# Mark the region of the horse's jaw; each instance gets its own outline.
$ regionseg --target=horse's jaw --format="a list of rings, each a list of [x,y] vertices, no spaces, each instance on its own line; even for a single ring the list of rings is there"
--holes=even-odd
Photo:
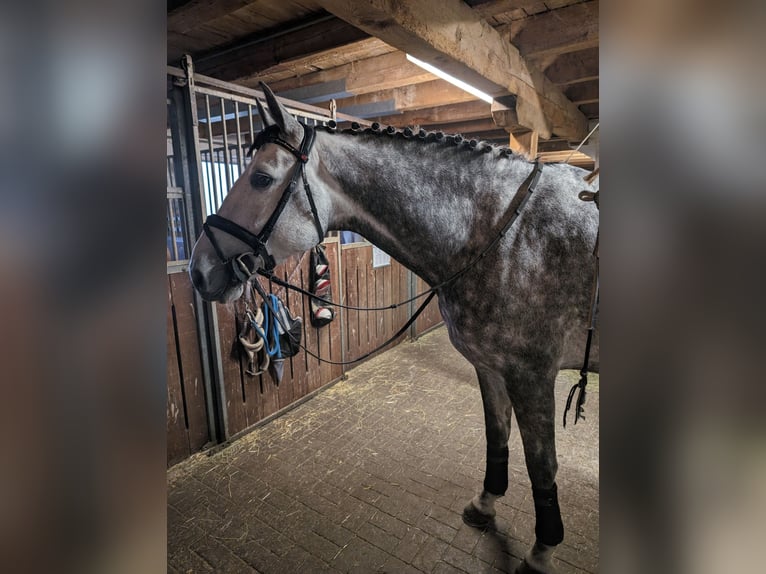
[[[234,285],[228,286],[221,295],[214,299],[215,301],[223,304],[227,304],[232,302],[240,298],[244,291],[244,284],[239,283]]]

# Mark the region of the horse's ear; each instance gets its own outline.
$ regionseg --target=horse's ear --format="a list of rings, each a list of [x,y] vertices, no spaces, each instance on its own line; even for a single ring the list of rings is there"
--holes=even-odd
[[[260,99],[256,98],[256,102],[258,111],[262,121],[264,129],[267,128],[276,123],[270,112],[262,104]]]
[[[264,83],[260,81],[260,86],[266,98],[269,115],[273,123],[279,126],[281,131],[286,134],[291,135],[300,141],[302,137],[302,130],[300,124],[278,100],[269,87]]]

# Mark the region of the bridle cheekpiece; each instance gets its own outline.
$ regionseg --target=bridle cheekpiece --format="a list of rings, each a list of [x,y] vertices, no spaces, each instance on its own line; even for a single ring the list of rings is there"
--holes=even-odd
[[[266,244],[278,220],[285,208],[296,186],[298,178],[302,178],[304,187],[311,210],[318,236],[318,244],[324,239],[324,234],[306,174],[305,167],[315,140],[315,128],[300,123],[305,133],[299,150],[280,137],[279,126],[273,125],[260,132],[249,149],[248,154],[268,143],[276,144],[291,153],[297,160],[290,179],[276,207],[261,231],[257,235],[234,222],[216,214],[209,215],[202,227],[220,260],[226,265],[231,264],[233,272],[243,283],[260,269],[271,271],[276,265],[275,259],[268,249]],[[244,243],[253,250],[229,258],[225,256],[213,232],[213,228],[223,231]]]

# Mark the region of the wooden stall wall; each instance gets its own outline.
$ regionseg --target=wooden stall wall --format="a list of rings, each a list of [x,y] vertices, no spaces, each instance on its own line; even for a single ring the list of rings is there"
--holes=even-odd
[[[342,263],[344,304],[360,307],[381,307],[390,305],[407,299],[409,274],[406,268],[392,259],[389,265],[373,268],[372,263],[372,246],[365,243],[354,243],[342,246]],[[381,311],[364,311],[346,310],[344,320],[346,352],[346,360],[355,359],[371,351],[393,336],[408,319],[408,309],[406,304],[396,309]],[[389,349],[406,337],[406,333],[384,348]]]
[[[228,305],[217,304],[218,328],[221,344],[228,427],[227,436],[234,435],[295,402],[306,395],[343,376],[343,367],[321,362],[301,350],[293,357],[285,361],[283,378],[278,386],[270,374],[251,376],[246,373],[246,359],[237,342],[245,307],[245,297]],[[303,319],[303,343],[311,352],[335,362],[341,361],[341,325],[340,314],[336,312],[336,320],[318,330],[310,324],[310,309],[308,300],[299,294],[273,285],[270,290],[283,300],[293,315]],[[309,278],[310,252],[291,258],[274,270],[276,275],[306,290],[310,289]],[[339,267],[340,251],[337,239],[326,240],[325,247],[330,266],[334,298],[339,299],[340,273]],[[262,284],[267,287],[267,281],[261,278]]]
[[[185,273],[168,274],[167,339],[167,460],[168,467],[202,449],[210,440],[207,408],[202,371],[197,325],[194,313],[192,288],[189,276]]]
[[[415,321],[415,337],[419,336],[436,326],[442,323],[443,319],[438,307],[438,295],[429,304]],[[421,293],[429,288],[428,284],[419,277],[416,276],[415,293]],[[417,306],[423,300],[419,300],[415,302]]]

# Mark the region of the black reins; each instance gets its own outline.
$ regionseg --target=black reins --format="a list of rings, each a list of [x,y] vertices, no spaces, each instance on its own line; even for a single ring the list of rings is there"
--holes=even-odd
[[[575,410],[575,425],[581,418],[584,419],[584,407],[586,400],[586,389],[588,381],[588,370],[592,339],[595,328],[596,312],[599,300],[599,232],[597,232],[596,241],[594,248],[595,264],[594,275],[591,292],[591,302],[589,313],[584,358],[579,381],[572,386],[568,395],[563,417],[563,426],[566,427],[567,419],[567,414],[571,407],[575,392],[579,389]],[[586,190],[580,192],[578,196],[581,201],[593,201],[599,210],[599,191],[591,192]],[[597,175],[598,169],[590,175]],[[591,182],[586,177],[586,182],[591,183]]]
[[[247,154],[267,143],[277,144],[292,154],[298,160],[293,170],[290,180],[274,210],[261,231],[256,235],[233,221],[214,214],[209,216],[203,225],[204,232],[210,241],[220,260],[225,264],[232,264],[233,271],[239,278],[251,276],[255,270],[263,268],[271,270],[276,266],[276,262],[266,246],[268,240],[279,218],[283,212],[296,186],[299,176],[302,180],[320,243],[325,237],[307,177],[305,167],[315,140],[315,129],[302,123],[304,134],[300,148],[298,150],[288,142],[279,137],[279,128],[275,125],[260,132]],[[249,253],[244,253],[232,258],[226,258],[211,228],[218,229],[238,239],[253,250]],[[249,262],[243,258],[253,256]]]

